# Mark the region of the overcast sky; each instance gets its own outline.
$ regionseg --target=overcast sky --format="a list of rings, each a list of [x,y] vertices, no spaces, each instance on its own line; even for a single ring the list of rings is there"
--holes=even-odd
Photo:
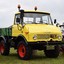
[[[27,10],[33,10],[36,5],[38,8],[38,10],[43,11],[50,12],[52,17],[52,19],[57,19],[58,24],[59,23],[63,23],[64,19],[64,0],[1,0],[0,3],[0,27],[9,26],[13,24],[14,19],[14,15],[17,10],[18,12],[17,7],[17,5],[20,4],[22,9]]]

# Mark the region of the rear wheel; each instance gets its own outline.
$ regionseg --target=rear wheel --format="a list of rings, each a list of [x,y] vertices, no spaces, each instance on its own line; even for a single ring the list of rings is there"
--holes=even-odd
[[[50,58],[55,58],[59,56],[59,46],[55,46],[55,49],[53,50],[44,50],[46,56]]]
[[[32,51],[30,47],[23,41],[22,40],[18,46],[17,52],[19,57],[24,60],[26,60],[30,59],[32,55]]]
[[[4,51],[4,46],[3,41],[1,41],[0,46],[0,53],[2,54]]]
[[[6,42],[3,40],[1,40],[0,45],[0,51],[1,55],[9,55],[9,52],[10,48],[8,43],[4,43]]]

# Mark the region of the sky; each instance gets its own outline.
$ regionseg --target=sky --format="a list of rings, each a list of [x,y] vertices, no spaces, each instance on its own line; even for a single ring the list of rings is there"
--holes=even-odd
[[[0,3],[0,27],[7,27],[13,25],[14,21],[14,14],[18,11],[17,6],[19,3],[21,5],[21,9],[28,10],[34,10],[34,8],[36,5],[39,11],[43,11],[51,13],[52,20],[57,19],[57,22],[61,24],[64,22],[64,0],[1,0]]]

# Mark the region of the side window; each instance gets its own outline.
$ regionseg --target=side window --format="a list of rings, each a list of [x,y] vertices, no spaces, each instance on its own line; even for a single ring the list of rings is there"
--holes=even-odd
[[[14,25],[15,24],[20,24],[20,15],[18,14],[19,15],[15,15]]]

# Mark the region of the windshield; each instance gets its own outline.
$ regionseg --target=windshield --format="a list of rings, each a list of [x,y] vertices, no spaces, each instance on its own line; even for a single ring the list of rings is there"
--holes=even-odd
[[[35,13],[25,13],[24,12],[23,23],[28,24],[36,24],[34,23],[41,24],[52,24],[52,22],[51,18],[49,14],[45,14]]]

